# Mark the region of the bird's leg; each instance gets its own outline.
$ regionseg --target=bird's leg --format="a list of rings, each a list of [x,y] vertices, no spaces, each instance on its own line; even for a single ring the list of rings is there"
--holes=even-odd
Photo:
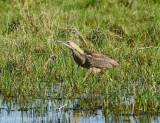
[[[90,67],[87,71],[86,75],[83,80],[83,83],[85,81],[88,76],[88,75],[92,70]]]

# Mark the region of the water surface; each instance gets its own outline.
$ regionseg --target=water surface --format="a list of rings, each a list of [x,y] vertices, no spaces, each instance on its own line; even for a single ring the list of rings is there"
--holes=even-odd
[[[24,108],[20,108],[12,99],[10,103],[7,102],[5,97],[2,94],[0,97],[0,122],[3,123],[23,123],[28,122],[26,123],[39,122],[55,122],[53,123],[59,122],[63,122],[89,123],[98,123],[113,122],[111,123],[118,122],[129,122],[133,123],[142,122],[160,122],[160,116],[146,114],[142,114],[138,116],[126,115],[115,114],[112,112],[107,111],[107,113],[104,113],[101,108],[97,108],[96,110],[92,110],[88,108],[84,109],[80,108],[78,108],[78,104],[80,99],[76,99],[72,100],[68,99],[63,100],[53,99],[49,99],[49,98],[45,100],[39,99],[35,99],[30,102],[28,107]]]

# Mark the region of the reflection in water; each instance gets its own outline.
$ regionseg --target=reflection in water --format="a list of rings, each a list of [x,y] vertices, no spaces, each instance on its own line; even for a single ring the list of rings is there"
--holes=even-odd
[[[55,122],[53,123],[60,122],[64,122],[81,123],[88,122],[92,123],[115,122],[129,122],[133,123],[142,122],[160,122],[160,116],[142,115],[136,117],[129,115],[130,116],[122,115],[115,115],[115,114],[111,112],[107,114],[103,113],[102,109],[90,110],[89,108],[86,110],[78,108],[78,104],[80,99],[70,100],[59,100],[53,99],[55,100],[48,99],[44,101],[39,99],[32,100],[32,102],[30,102],[30,107],[22,110],[19,106],[15,104],[14,104],[12,100],[11,103],[7,103],[7,101],[5,101],[5,99],[1,94],[0,99],[0,122],[5,123],[9,122],[12,123],[25,122],[29,123],[34,122]]]

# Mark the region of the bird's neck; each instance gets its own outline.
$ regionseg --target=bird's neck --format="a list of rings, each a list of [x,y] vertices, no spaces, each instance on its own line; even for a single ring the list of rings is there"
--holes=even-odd
[[[84,52],[80,47],[76,47],[78,48],[74,51],[76,51],[83,55],[84,53]]]
[[[81,65],[85,63],[86,58],[83,50],[80,52],[81,51],[72,50],[73,55],[75,62],[79,65]],[[83,51],[83,52],[82,53],[82,51]]]

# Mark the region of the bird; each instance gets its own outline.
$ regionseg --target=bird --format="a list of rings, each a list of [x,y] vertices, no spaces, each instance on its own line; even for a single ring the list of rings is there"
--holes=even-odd
[[[90,72],[101,72],[105,69],[111,68],[114,67],[118,67],[121,65],[118,62],[112,59],[105,55],[98,52],[93,51],[89,50],[84,50],[84,51],[75,43],[71,41],[67,41],[57,40],[59,42],[65,45],[72,50],[72,54],[75,61],[77,65],[82,67],[87,68],[87,72],[85,77],[84,80],[85,81],[87,77]]]

